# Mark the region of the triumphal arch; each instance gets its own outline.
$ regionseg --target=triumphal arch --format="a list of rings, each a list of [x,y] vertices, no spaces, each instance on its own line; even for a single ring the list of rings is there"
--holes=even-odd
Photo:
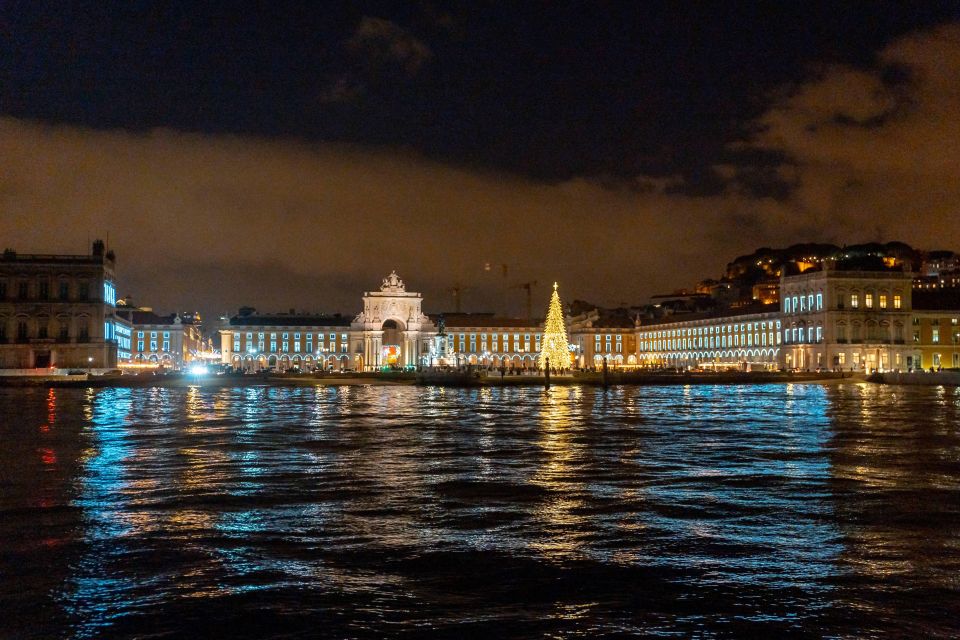
[[[417,365],[424,350],[424,331],[432,330],[432,323],[422,311],[422,293],[406,291],[404,283],[393,270],[383,281],[379,291],[365,291],[363,298],[363,311],[356,316],[351,326],[352,331],[362,332],[363,342],[363,369],[368,370],[388,366],[406,367]]]

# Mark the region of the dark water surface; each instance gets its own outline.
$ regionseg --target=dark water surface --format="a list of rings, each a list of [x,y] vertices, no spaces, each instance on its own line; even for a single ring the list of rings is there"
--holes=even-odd
[[[0,638],[205,637],[552,637],[956,637],[960,630],[960,390],[852,385],[583,388],[459,390],[403,387],[184,389],[0,390]]]

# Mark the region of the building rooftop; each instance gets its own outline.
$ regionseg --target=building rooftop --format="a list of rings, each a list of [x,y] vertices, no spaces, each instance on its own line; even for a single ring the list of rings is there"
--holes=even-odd
[[[352,321],[350,317],[338,314],[330,315],[296,314],[250,314],[246,315],[237,315],[230,318],[229,326],[303,326],[338,327],[349,326]]]
[[[727,308],[706,312],[673,314],[654,319],[641,319],[641,329],[651,326],[658,326],[692,321],[744,316],[765,313],[774,313],[779,311],[779,304],[756,304],[733,308]]]
[[[172,325],[176,324],[176,314],[171,314],[162,316],[157,314],[150,310],[133,309],[121,307],[117,307],[117,315],[128,320],[135,325]]]
[[[116,260],[112,250],[106,250],[105,245],[101,240],[95,240],[92,245],[91,253],[86,255],[74,254],[26,254],[20,253],[10,248],[6,248],[0,256],[0,263],[31,264],[102,264],[106,262],[112,263]]]
[[[538,328],[542,326],[543,320],[539,318],[519,318],[499,317],[491,313],[445,313],[441,314],[432,314],[428,316],[434,324],[438,325],[442,316],[446,328],[484,327],[499,328]]]

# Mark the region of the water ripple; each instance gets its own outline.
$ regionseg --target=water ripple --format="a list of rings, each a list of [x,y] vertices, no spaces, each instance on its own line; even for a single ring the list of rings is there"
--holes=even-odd
[[[956,636],[960,616],[960,391],[940,388],[900,388],[848,384],[684,387],[446,389],[403,387],[259,387],[207,389],[0,390],[0,604],[2,637],[262,637],[585,637],[640,635],[669,637]]]

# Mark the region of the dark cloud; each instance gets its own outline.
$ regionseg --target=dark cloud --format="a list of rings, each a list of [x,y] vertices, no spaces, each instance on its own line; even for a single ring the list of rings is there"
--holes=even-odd
[[[364,57],[371,65],[377,67],[393,64],[397,65],[410,75],[415,75],[427,61],[432,58],[433,53],[425,43],[413,36],[410,32],[391,21],[377,17],[363,16],[347,44],[349,50]]]
[[[453,304],[448,289],[459,283],[472,289],[464,298],[468,307],[519,312],[524,298],[508,285],[537,278],[543,285],[558,279],[569,296],[602,300],[637,299],[660,287],[677,285],[723,262],[715,249],[728,240],[724,228],[725,213],[751,203],[673,197],[661,189],[611,189],[586,178],[551,185],[507,174],[470,171],[434,162],[413,154],[340,145],[322,145],[157,131],[145,135],[48,126],[4,118],[0,123],[0,158],[7,170],[0,177],[0,189],[14,184],[5,199],[5,243],[22,251],[82,251],[89,237],[107,234],[120,259],[122,290],[159,308],[198,305],[208,312],[247,303],[260,306],[355,310],[362,289],[376,286],[393,267],[413,286],[428,295],[427,308],[438,311]],[[507,279],[483,268],[486,262],[509,265]]]
[[[162,310],[196,306],[211,314],[249,303],[260,308],[356,312],[363,289],[372,288],[393,268],[424,296],[430,312],[452,308],[451,287],[461,284],[466,308],[520,313],[524,294],[509,285],[533,279],[540,281],[539,303],[546,304],[548,283],[559,280],[564,296],[606,303],[643,300],[649,295],[717,275],[729,259],[763,245],[774,246],[804,241],[852,242],[899,239],[920,247],[960,246],[957,205],[960,200],[960,27],[949,26],[916,33],[890,43],[866,66],[831,65],[786,92],[748,127],[753,135],[730,154],[752,160],[711,165],[710,172],[721,188],[705,194],[681,176],[616,178],[577,177],[548,182],[505,172],[475,170],[391,148],[153,130],[142,134],[45,125],[14,118],[0,118],[0,202],[4,245],[35,252],[84,251],[89,238],[107,235],[120,260],[121,291]],[[508,277],[484,269],[485,264],[508,264]],[[372,35],[391,30],[381,25],[365,27]],[[764,190],[764,181],[782,186]]]
[[[788,203],[797,217],[842,236],[856,237],[869,229],[882,230],[886,240],[900,238],[920,244],[956,246],[960,241],[957,220],[960,185],[955,178],[960,170],[960,66],[960,25],[948,25],[902,37],[880,51],[875,64],[866,69],[835,65],[822,70],[814,79],[801,85],[759,119],[760,132],[751,139],[752,147],[782,153],[787,160],[780,168],[793,185]]]

